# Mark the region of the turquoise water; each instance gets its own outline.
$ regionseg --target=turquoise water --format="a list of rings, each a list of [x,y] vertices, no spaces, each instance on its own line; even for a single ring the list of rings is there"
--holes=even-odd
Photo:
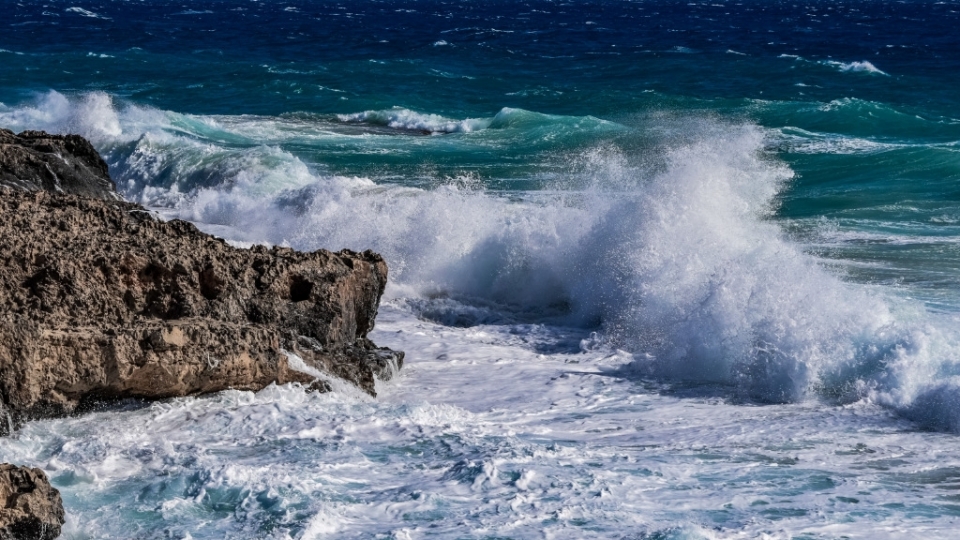
[[[949,537],[956,523],[954,442],[960,427],[960,155],[958,2],[450,2],[110,1],[68,2],[3,3],[0,38],[0,127],[82,133],[103,153],[123,196],[240,244],[271,243],[306,249],[373,248],[386,256],[392,274],[375,341],[407,351],[407,371],[373,402],[346,389],[336,396],[303,396],[295,387],[190,399],[35,424],[0,445],[0,457],[45,466],[68,501],[68,538],[157,538],[582,538],[863,538]]]

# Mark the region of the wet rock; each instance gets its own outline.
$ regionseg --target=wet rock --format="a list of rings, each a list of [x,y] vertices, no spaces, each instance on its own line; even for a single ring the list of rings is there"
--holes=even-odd
[[[56,538],[60,535],[61,527],[64,522],[64,511],[59,491],[52,487],[43,471],[9,464],[0,464],[0,540],[47,540]]]
[[[107,165],[89,142],[79,135],[54,135],[39,131],[25,131],[17,135],[7,129],[0,129],[0,185],[28,191],[47,190],[52,192],[74,194],[103,199],[116,200],[120,198],[110,177]]]

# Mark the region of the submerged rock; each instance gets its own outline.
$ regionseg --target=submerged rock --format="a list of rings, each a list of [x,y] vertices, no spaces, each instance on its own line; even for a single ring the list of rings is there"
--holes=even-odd
[[[233,389],[258,390],[272,383],[299,382],[313,389],[330,389],[318,372],[339,376],[375,396],[374,378],[388,379],[402,365],[403,353],[377,347],[365,337],[372,328],[388,275],[384,259],[372,252],[298,252],[285,247],[238,249],[184,221],[161,222],[143,207],[111,197],[96,199],[55,192],[9,189],[46,185],[43,177],[25,177],[0,185],[0,433],[8,432],[27,419],[68,414],[100,400],[124,398],[165,398]],[[76,178],[58,175],[60,192],[83,192],[83,173]],[[10,160],[10,144],[0,147],[0,162],[6,167]],[[19,139],[42,140],[35,132],[24,132]],[[9,131],[0,131],[0,138],[13,136]]]
[[[64,519],[64,511],[59,491],[51,486],[44,472],[38,469],[5,464],[0,464],[0,540],[50,540],[59,536]]]
[[[25,131],[17,135],[7,129],[0,129],[0,185],[29,191],[44,190],[54,192],[81,195],[103,199],[119,200],[114,183],[110,178],[107,165],[89,142],[79,135],[54,135],[39,131]]]

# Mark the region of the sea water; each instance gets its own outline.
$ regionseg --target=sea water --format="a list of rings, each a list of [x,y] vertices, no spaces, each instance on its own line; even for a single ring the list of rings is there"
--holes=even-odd
[[[0,3],[0,127],[83,134],[101,151],[122,194],[169,219],[186,219],[240,247],[266,243],[304,249],[375,249],[389,262],[390,280],[371,339],[408,354],[404,370],[372,398],[342,383],[329,395],[288,386],[148,403],[132,401],[82,417],[32,422],[0,444],[0,460],[42,467],[65,498],[67,539],[560,538],[951,538],[960,519],[960,99],[960,2],[718,0],[705,2],[548,0],[471,2],[435,0],[326,1],[6,0]]]

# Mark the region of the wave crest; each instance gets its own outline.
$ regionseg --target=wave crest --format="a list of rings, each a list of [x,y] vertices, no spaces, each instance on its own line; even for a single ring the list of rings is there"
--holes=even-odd
[[[407,109],[399,107],[385,110],[374,110],[357,113],[336,115],[341,122],[356,122],[389,127],[395,129],[415,131],[424,131],[430,133],[455,133],[462,132],[466,133],[484,129],[490,126],[491,121],[487,119],[476,119],[454,120],[435,114],[423,114]]]

